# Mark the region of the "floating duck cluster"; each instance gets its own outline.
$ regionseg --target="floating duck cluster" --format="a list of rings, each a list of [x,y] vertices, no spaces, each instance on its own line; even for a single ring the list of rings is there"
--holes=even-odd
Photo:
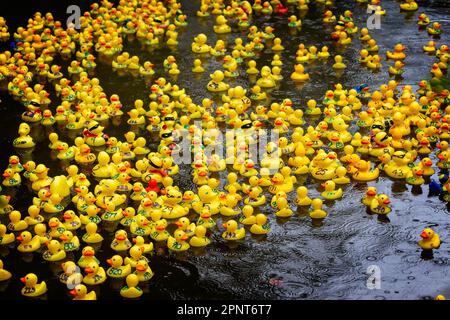
[[[422,80],[416,92],[410,84],[399,88],[398,82],[407,63],[407,49],[401,42],[383,55],[367,28],[357,29],[349,9],[337,18],[331,10],[333,1],[315,0],[324,10],[323,24],[335,26],[330,36],[337,46],[344,48],[359,40],[366,48],[360,52],[360,64],[372,70],[380,70],[382,57],[393,62],[388,74],[396,78],[370,92],[369,86],[346,88],[339,83],[325,93],[322,101],[309,100],[304,109],[287,99],[269,104],[269,92],[282,81],[284,45],[271,26],[261,29],[251,23],[252,15],[289,15],[285,24],[301,33],[302,18],[307,14],[309,0],[288,0],[286,7],[279,1],[232,1],[227,5],[221,0],[202,0],[196,17],[214,17],[214,32],[221,35],[240,29],[247,33],[245,38],[237,38],[232,45],[221,39],[210,45],[205,34],[199,34],[192,40],[191,51],[198,56],[193,62],[193,73],[202,74],[205,70],[201,64],[209,57],[222,57],[224,70],[214,70],[205,89],[219,99],[205,98],[197,105],[186,90],[175,83],[179,72],[176,56],[167,56],[162,67],[167,76],[153,80],[155,64],[124,51],[123,39],[133,35],[146,46],[178,46],[178,32],[189,23],[177,1],[161,2],[154,0],[122,2],[116,7],[106,0],[102,0],[82,15],[80,31],[54,20],[51,14],[36,13],[26,26],[14,31],[15,51],[0,53],[0,79],[8,82],[8,92],[25,107],[14,144],[19,156],[11,155],[1,183],[6,190],[0,197],[0,213],[10,218],[7,224],[0,224],[0,245],[11,246],[24,253],[40,252],[44,261],[61,263],[60,282],[77,284],[69,293],[77,300],[96,300],[95,291],[88,291],[87,287],[102,284],[108,277],[126,279],[119,295],[135,299],[144,293],[139,285],[152,279],[153,275],[147,256],[158,246],[176,252],[209,246],[212,233],[219,231],[223,239],[234,242],[245,239],[248,231],[256,236],[270,233],[268,213],[271,209],[276,217],[289,219],[297,208],[305,208],[314,222],[323,221],[328,214],[323,205],[341,199],[348,183],[376,181],[381,173],[415,186],[427,183],[437,167],[445,171],[450,167],[450,152],[447,141],[450,137],[450,93],[438,87],[447,70],[450,56],[447,45],[437,46],[434,40],[423,46],[424,53],[437,57],[431,68],[432,81]],[[128,73],[149,79],[149,106],[139,99],[126,112],[118,94],[107,95],[93,74],[99,57],[120,74]],[[31,155],[37,143],[33,128],[46,127],[49,151],[64,165],[67,174],[53,176],[46,164],[33,162]],[[329,48],[299,45],[291,81],[308,82],[307,63],[330,58]],[[187,140],[194,156],[191,175],[197,190],[183,190],[173,182],[182,173],[174,157]],[[226,156],[193,151],[214,146],[223,127],[242,130],[245,142],[233,137],[236,147]],[[362,200],[368,211],[385,218],[392,211],[390,198],[371,185]],[[239,153],[257,140],[259,129],[277,130],[280,139],[268,143],[258,164],[247,152]],[[14,209],[14,200],[7,192],[24,184],[36,195],[29,201],[27,215]],[[46,293],[47,285],[31,273],[20,279],[24,282],[23,295],[33,297]],[[95,249],[104,241],[103,230],[115,233],[109,247],[118,253],[104,262],[95,258]],[[306,187],[299,184],[296,177],[309,175],[322,183],[321,198],[310,198]],[[426,251],[440,247],[439,234],[425,227],[418,245]],[[107,124],[124,118],[130,129],[122,138],[108,135]],[[445,201],[450,201],[450,180],[446,174],[433,184]],[[243,86],[231,87],[227,80],[246,73],[254,84],[249,93]],[[256,51],[273,51],[272,64],[258,67]],[[341,55],[334,55],[332,69],[345,73],[346,65]],[[417,3],[407,0],[400,4],[401,10],[416,11]],[[10,38],[4,18],[0,22],[0,39]],[[12,277],[0,260],[0,282]],[[438,36],[441,32],[439,22],[426,29],[431,36]],[[67,71],[55,63],[57,54],[69,62]],[[425,28],[432,22],[422,13],[417,24]],[[378,0],[371,0],[378,15],[386,15]],[[215,172],[228,172],[226,183],[215,178]],[[57,107],[48,90],[54,91],[61,102]],[[353,122],[361,129],[353,134],[347,129]],[[148,142],[149,137],[159,145],[153,150]],[[308,125],[310,119],[320,120],[317,126]],[[81,256],[77,261],[72,253],[79,251]],[[431,160],[434,153],[438,162]]]

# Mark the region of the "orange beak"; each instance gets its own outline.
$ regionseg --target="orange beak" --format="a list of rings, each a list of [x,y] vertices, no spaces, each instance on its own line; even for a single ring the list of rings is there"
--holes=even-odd
[[[428,239],[429,238],[428,234],[424,231],[419,235],[424,239]]]
[[[165,230],[165,226],[161,225],[160,225],[156,227],[156,230],[161,231]]]
[[[25,284],[26,282],[26,278],[25,277],[21,277],[20,280],[21,282]]]
[[[119,235],[115,237],[116,239],[120,241],[123,241],[127,238],[126,237],[122,235]]]
[[[66,235],[62,235],[58,238],[62,241],[66,241],[68,239]]]
[[[139,264],[136,266],[136,270],[139,271],[144,272],[146,269],[143,265]]]
[[[16,238],[17,240],[21,242],[23,241],[23,237],[20,235],[17,237]]]
[[[8,178],[10,177],[10,174],[6,172],[4,172],[3,175],[3,177]]]
[[[186,234],[182,236],[181,239],[182,240],[184,241],[188,240],[188,236]]]
[[[222,226],[226,229],[227,229],[227,224],[225,223],[224,222]]]
[[[73,297],[77,296],[76,290],[74,289],[73,289],[69,291],[70,295],[75,296]]]
[[[178,221],[174,223],[180,228],[184,225],[180,222]]]
[[[85,270],[85,272],[89,274],[94,272],[94,270],[90,267],[86,267]]]
[[[391,200],[387,199],[382,202],[386,205],[390,204],[390,201]]]
[[[365,193],[369,196],[375,196],[376,194],[376,192],[372,190],[370,190]]]

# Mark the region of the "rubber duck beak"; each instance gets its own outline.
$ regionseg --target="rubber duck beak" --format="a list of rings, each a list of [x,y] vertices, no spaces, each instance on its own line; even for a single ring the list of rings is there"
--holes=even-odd
[[[390,204],[390,201],[391,200],[387,199],[382,202],[386,205]]]
[[[94,253],[91,251],[90,250],[86,251],[83,255],[84,256],[89,256],[87,257],[91,256],[94,256]]]
[[[17,240],[21,242],[23,241],[23,237],[20,235],[17,237],[16,238]]]
[[[157,225],[156,230],[161,231],[165,230],[165,226],[161,225],[159,226],[158,227]]]
[[[224,223],[221,225],[226,229],[227,229],[227,225],[228,224]]]
[[[20,280],[21,282],[25,284],[26,282],[26,278],[25,277],[21,277]]]
[[[181,238],[181,240],[185,241],[188,240],[188,236],[187,235],[183,235]]]
[[[427,166],[432,166],[432,164],[433,164],[431,160],[428,161],[424,164]]]
[[[126,237],[122,235],[119,235],[115,237],[116,239],[120,241],[123,241],[127,238]]]
[[[73,289],[69,291],[70,295],[75,296],[73,297],[77,296],[76,290],[74,289]]]
[[[6,172],[4,174],[3,172],[3,177],[8,178],[10,177],[10,174]]]
[[[179,228],[183,226],[184,225],[180,222],[178,221],[174,223],[179,227]]]
[[[372,197],[376,195],[376,192],[372,190],[370,190],[365,193],[369,196],[373,196]]]
[[[438,158],[441,160],[444,160],[445,159],[444,155],[440,154],[439,154]]]
[[[429,238],[428,234],[424,231],[421,231],[423,232],[419,235],[424,239],[428,239]]]
[[[420,170],[419,169],[416,173],[416,175],[421,176],[423,175],[423,172]]]
[[[112,259],[108,259],[106,260],[108,264],[112,266]]]
[[[66,235],[62,235],[58,238],[62,241],[66,241],[68,239]]]
[[[327,186],[325,185],[327,184],[323,183],[320,185],[324,188]]]
[[[139,264],[137,265],[136,266],[136,270],[139,271],[144,272],[146,269],[143,265]]]
[[[90,274],[94,272],[94,270],[90,267],[86,267],[85,270],[86,273]]]

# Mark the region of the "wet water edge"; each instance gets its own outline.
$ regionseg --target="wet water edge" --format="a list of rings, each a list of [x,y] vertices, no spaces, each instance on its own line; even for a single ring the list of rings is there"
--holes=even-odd
[[[421,186],[422,193],[403,184],[381,176],[378,181],[368,183],[391,196],[393,211],[389,216],[390,223],[378,221],[377,217],[369,214],[360,202],[367,184],[355,183],[344,187],[344,198],[340,201],[325,203],[329,215],[321,227],[313,226],[306,212],[301,210],[289,220],[278,220],[270,214],[272,228],[268,237],[262,239],[250,236],[235,248],[231,248],[220,237],[220,231],[214,230],[212,245],[202,252],[193,250],[181,255],[168,254],[163,247],[149,261],[155,276],[144,289],[146,298],[154,299],[175,298],[198,298],[343,299],[414,299],[435,296],[437,292],[450,294],[450,290],[441,280],[448,277],[450,251],[445,243],[450,228],[446,204],[435,198],[427,198],[428,186]],[[331,68],[331,59],[324,64],[306,65],[312,80],[301,87],[295,87],[289,78],[295,63],[295,51],[300,42],[317,46],[328,45],[332,53],[337,52],[329,38],[329,30],[323,28],[319,20],[321,8],[312,7],[303,21],[303,30],[292,36],[284,25],[286,17],[255,18],[257,25],[273,24],[287,49],[282,53],[284,82],[271,93],[273,102],[288,97],[292,99],[295,106],[303,108],[309,98],[321,99],[325,91],[339,81],[347,87],[367,83],[374,88],[387,81],[388,64],[384,60],[382,72],[375,74],[361,68],[355,61],[360,48],[358,39],[343,54],[349,69],[339,78]],[[180,43],[176,50],[165,48],[144,52],[139,42],[130,38],[125,41],[125,50],[140,57],[141,62],[149,60],[158,66],[157,75],[166,76],[161,67],[163,59],[173,53],[182,72],[176,82],[187,90],[197,104],[208,94],[205,89],[211,72],[221,67],[221,62],[213,58],[205,60],[206,73],[193,79],[191,71],[194,55],[190,51],[190,44],[195,35],[201,32],[208,34],[210,45],[218,38],[212,31],[213,21],[193,18],[197,6],[195,2],[182,1],[184,11],[189,13],[189,27],[178,35]],[[405,22],[405,16],[398,12],[398,2],[383,0],[383,5],[388,11],[388,16],[382,22],[382,29],[371,32],[380,45],[380,53],[393,47],[400,37],[408,47],[407,67],[402,84],[410,83],[415,85],[422,77],[426,78],[433,59],[421,53],[421,46],[429,40],[425,32],[418,32],[416,24],[417,13]],[[41,279],[48,279],[49,289],[48,298],[59,299],[68,297],[66,288],[57,282],[58,264],[52,265],[42,261],[40,252],[27,257],[14,250],[2,250],[0,253],[15,275],[0,296],[17,295],[22,285],[17,279],[27,272],[36,271]],[[116,75],[108,64],[100,62],[95,73],[107,94],[117,93],[126,107],[130,109],[135,99],[141,98],[147,103],[148,85],[143,79]],[[2,137],[2,144],[8,152],[2,152],[3,164],[12,151],[11,141],[15,137],[22,107],[1,92],[5,114],[1,121],[9,135]],[[434,224],[444,242],[432,260],[422,261],[417,245],[418,235],[422,228]],[[42,162],[51,168],[51,175],[62,174],[65,166],[54,158],[49,158],[47,132],[38,126],[33,137],[39,137],[40,142],[32,155],[35,162]],[[381,290],[368,290],[366,286],[368,265],[379,265],[383,282]],[[351,2],[335,1],[338,7],[337,14],[348,8],[354,11],[358,27],[363,27],[365,19],[365,8]],[[117,290],[121,284],[110,279],[98,289],[100,298],[119,298]],[[16,207],[23,211],[30,204],[30,194],[23,185],[14,195]],[[102,263],[113,254],[109,246],[112,234],[104,231],[107,236],[97,254]],[[184,190],[195,189],[187,167],[175,182]],[[120,138],[129,129],[127,125],[110,123],[105,132]],[[320,194],[320,184],[307,176],[305,182],[312,198]],[[266,49],[257,60],[259,68],[271,61],[273,53]],[[233,83],[249,88],[251,79],[244,75]],[[439,9],[430,9],[430,18],[447,19]],[[449,26],[443,23],[444,35],[440,41],[448,43]],[[226,38],[230,44],[236,36],[244,37],[245,33],[234,33]],[[53,94],[51,107],[59,104],[58,99]],[[261,212],[272,213],[272,209],[265,207]],[[71,141],[62,131],[63,140]],[[66,69],[68,61],[61,61]],[[295,193],[290,195],[290,201],[295,197]]]

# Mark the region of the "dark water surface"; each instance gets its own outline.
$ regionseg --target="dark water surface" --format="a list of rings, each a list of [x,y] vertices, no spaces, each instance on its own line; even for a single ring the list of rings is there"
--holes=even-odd
[[[288,220],[277,220],[268,206],[260,210],[268,214],[272,229],[266,239],[260,239],[248,234],[245,241],[235,247],[228,244],[219,237],[223,229],[213,231],[212,244],[204,250],[190,250],[183,254],[169,254],[164,246],[157,248],[149,263],[156,276],[143,287],[146,299],[221,299],[421,299],[433,297],[438,294],[450,295],[450,248],[447,240],[450,234],[449,212],[445,203],[435,197],[428,198],[428,185],[413,188],[403,182],[395,182],[381,174],[379,180],[368,183],[352,183],[345,186],[343,200],[326,203],[325,208],[329,214],[321,227],[313,226],[306,211],[300,211]],[[319,48],[326,44],[334,55],[336,50],[329,36],[331,29],[324,28],[321,19],[322,9],[312,4],[304,19],[302,31],[295,34],[288,32],[285,16],[259,17],[252,21],[259,26],[272,25],[286,48],[281,55],[283,63],[282,74],[285,79],[271,94],[272,101],[291,98],[296,108],[305,108],[305,102],[312,98],[321,100],[325,91],[338,82],[349,88],[366,82],[373,90],[389,80],[387,71],[392,62],[383,61],[383,69],[376,74],[361,68],[357,60],[361,45],[355,34],[352,46],[342,53],[348,67],[339,79],[331,67],[333,59],[306,66],[312,80],[299,88],[290,79],[298,44],[314,45]],[[380,57],[400,40],[408,47],[403,84],[415,85],[422,79],[430,79],[429,71],[434,58],[423,54],[421,47],[431,39],[425,31],[419,31],[416,24],[419,13],[424,12],[433,20],[439,20],[442,24],[443,34],[437,44],[449,43],[450,27],[449,20],[450,4],[446,1],[420,1],[421,9],[413,14],[399,13],[398,1],[384,0],[382,4],[388,15],[382,18],[381,29],[370,32],[380,45]],[[139,56],[141,63],[149,59],[156,65],[157,75],[165,76],[161,61],[170,54],[175,55],[181,73],[176,81],[199,104],[204,97],[212,97],[205,89],[211,72],[221,67],[221,62],[212,57],[204,61],[205,73],[196,77],[190,72],[195,56],[189,49],[195,35],[202,32],[208,34],[208,44],[214,44],[218,37],[212,30],[213,18],[197,18],[198,1],[184,0],[182,9],[188,16],[189,26],[179,33],[179,46],[174,50],[164,47],[148,52],[136,39],[125,40],[124,50]],[[23,255],[14,249],[1,247],[0,254],[6,268],[14,273],[13,279],[6,283],[0,283],[0,298],[19,297],[22,285],[18,279],[30,271],[36,273],[41,280],[46,280],[49,288],[47,299],[68,299],[67,289],[57,281],[61,263],[50,264],[42,259],[41,254]],[[95,74],[108,95],[119,94],[122,103],[129,109],[136,98],[148,102],[149,85],[140,77],[120,76],[113,72],[110,64],[99,61]],[[1,159],[2,168],[7,166],[7,157],[14,152],[10,144],[16,136],[23,107],[8,96],[6,91],[1,91]],[[379,192],[388,194],[391,199],[393,211],[389,216],[390,222],[382,222],[366,212],[366,208],[360,201],[367,186],[376,186]],[[33,137],[40,142],[31,156],[36,163],[44,163],[51,168],[50,175],[65,174],[64,167],[49,151],[46,130],[38,126],[33,129]],[[432,226],[444,242],[431,260],[423,260],[417,243],[422,228]],[[336,16],[348,8],[353,11],[356,25],[360,28],[364,27],[368,16],[365,7],[359,6],[353,1],[337,1],[334,10]],[[25,215],[33,197],[23,183],[20,189],[3,191],[13,196],[13,206]],[[120,299],[118,291],[122,283],[108,278],[106,283],[95,288],[100,299]],[[105,239],[96,254],[103,266],[107,268],[106,259],[115,254],[109,247],[114,232],[102,230]],[[381,290],[368,290],[366,269],[373,264],[381,269]],[[120,139],[129,129],[124,115],[121,123],[109,124],[105,132]],[[189,168],[184,168],[174,182],[184,190],[197,188],[192,182]],[[298,180],[308,186],[311,198],[320,196],[321,185],[308,176]],[[259,68],[271,61],[273,53],[267,48],[257,59]],[[245,40],[245,33],[235,29],[231,35],[221,37],[231,44],[238,35]],[[245,74],[237,79],[232,85],[252,86]],[[55,128],[63,140],[71,142],[65,133]],[[52,94],[52,110],[60,101]],[[0,216],[2,223],[7,222],[7,216]],[[74,261],[78,260],[81,252],[76,252]],[[61,62],[65,71],[68,62]],[[291,192],[290,199],[295,199],[295,192]],[[357,128],[354,123],[351,128],[353,133]],[[63,10],[58,17],[64,17]]]

